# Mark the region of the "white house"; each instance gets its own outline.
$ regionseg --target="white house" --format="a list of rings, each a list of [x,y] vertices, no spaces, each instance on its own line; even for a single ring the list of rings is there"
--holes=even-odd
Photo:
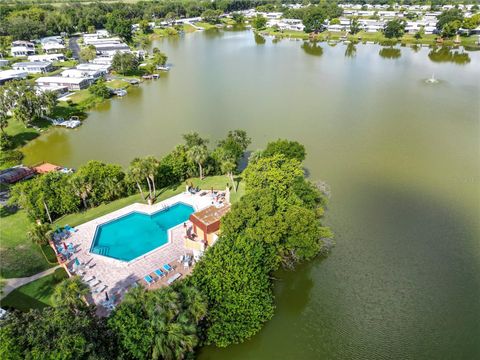
[[[13,41],[11,45],[11,55],[14,57],[19,57],[31,55],[35,54],[35,47],[34,43],[26,41]]]
[[[3,70],[5,71],[0,71],[0,85],[2,85],[6,82],[12,80],[25,79],[28,75],[28,73],[24,71],[16,70]]]
[[[65,56],[62,54],[44,54],[42,55],[32,55],[28,56],[28,60],[32,62],[37,62],[37,61],[41,62],[46,61],[50,62],[57,61],[61,61],[65,60]]]
[[[110,64],[103,64],[85,63],[81,63],[83,64],[78,64],[76,67],[76,69],[83,70],[88,70],[103,71],[107,72],[110,70],[111,66]]]
[[[58,76],[54,76],[50,77],[41,77],[36,80],[36,85],[40,88],[44,90],[48,90],[53,89],[60,87],[64,87],[68,88],[68,90],[72,91],[84,89],[88,87],[91,83],[90,79],[86,78],[74,78]]]
[[[44,50],[47,54],[54,54],[63,52],[65,50],[65,46],[63,44],[53,41],[52,41],[42,44],[42,46]]]
[[[82,78],[93,79],[95,80],[105,75],[106,74],[106,70],[91,70],[77,69],[73,68],[75,69],[70,69],[64,70],[61,74],[62,77],[71,78]]]
[[[30,74],[37,73],[45,73],[55,70],[50,62],[17,62],[12,65],[13,70],[20,70],[25,71]]]

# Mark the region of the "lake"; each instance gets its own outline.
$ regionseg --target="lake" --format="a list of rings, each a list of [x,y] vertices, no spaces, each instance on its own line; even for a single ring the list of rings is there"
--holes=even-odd
[[[180,142],[182,133],[196,131],[216,142],[232,129],[245,129],[253,140],[251,150],[262,148],[270,139],[287,138],[301,141],[307,148],[306,169],[311,179],[327,181],[332,196],[326,221],[334,230],[336,244],[329,256],[301,266],[294,272],[278,272],[276,290],[277,314],[256,337],[242,344],[222,349],[207,347],[200,351],[199,359],[472,359],[480,356],[480,53],[459,50],[399,47],[382,49],[379,45],[312,44],[296,41],[256,37],[249,31],[206,31],[158,41],[155,45],[168,54],[173,69],[159,80],[144,83],[124,98],[106,102],[90,112],[83,126],[76,130],[54,129],[24,147],[26,164],[44,161],[75,167],[93,158],[125,165],[136,156],[165,154]],[[433,75],[440,81],[434,85],[424,82]]]

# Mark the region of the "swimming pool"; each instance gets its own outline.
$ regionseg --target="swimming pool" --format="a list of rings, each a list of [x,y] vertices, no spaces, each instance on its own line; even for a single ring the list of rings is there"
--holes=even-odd
[[[128,262],[153,250],[167,243],[168,241],[168,230],[188,220],[189,216],[194,212],[194,208],[183,203],[178,203],[168,208],[149,215],[144,213],[134,212],[128,214],[97,227],[94,239],[90,250],[92,253],[101,255]]]

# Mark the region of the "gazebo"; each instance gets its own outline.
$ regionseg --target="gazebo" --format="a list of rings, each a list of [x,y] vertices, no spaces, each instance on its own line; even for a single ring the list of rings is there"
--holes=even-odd
[[[211,245],[215,242],[216,238],[216,233],[219,231],[221,218],[230,210],[230,206],[231,205],[227,204],[219,207],[212,205],[202,210],[197,212],[190,215],[190,220],[193,225],[193,231],[198,237],[198,239],[203,240],[209,245]]]

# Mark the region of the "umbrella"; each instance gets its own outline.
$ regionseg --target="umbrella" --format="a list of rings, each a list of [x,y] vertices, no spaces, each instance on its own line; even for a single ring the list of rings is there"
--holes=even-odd
[[[109,301],[109,298],[107,290],[105,293],[106,299],[106,301]]]
[[[63,243],[64,249],[67,250],[68,250],[68,248],[66,244],[67,243]]]

